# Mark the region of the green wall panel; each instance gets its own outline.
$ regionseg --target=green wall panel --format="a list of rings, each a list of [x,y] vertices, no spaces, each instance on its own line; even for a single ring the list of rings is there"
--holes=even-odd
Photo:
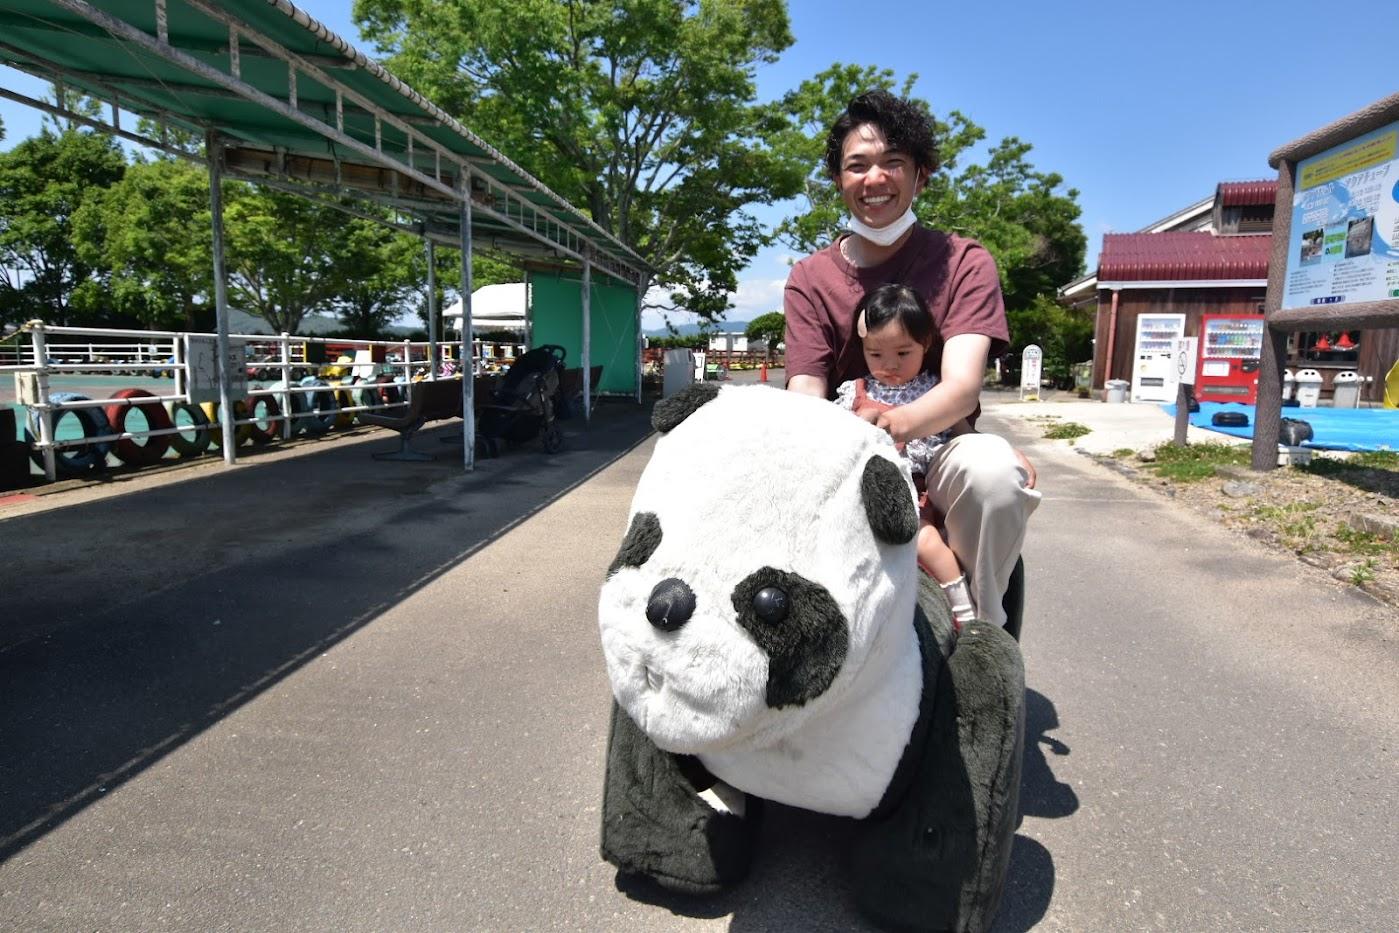
[[[636,370],[637,342],[635,289],[594,279],[591,291],[591,364],[604,366],[597,391],[630,394],[636,393]],[[581,279],[537,273],[529,273],[532,332],[532,345],[557,344],[567,349],[566,367],[580,367],[582,358]]]

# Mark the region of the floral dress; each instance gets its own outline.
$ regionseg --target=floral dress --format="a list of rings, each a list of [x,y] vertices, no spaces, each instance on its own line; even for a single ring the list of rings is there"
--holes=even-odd
[[[879,382],[871,375],[842,383],[837,390],[835,402],[842,407],[854,412],[862,397],[885,407],[894,407],[914,401],[938,383],[938,376],[924,371],[908,382],[898,386],[887,386]],[[910,440],[902,449],[902,454],[909,459],[912,472],[926,475],[934,451],[948,439],[947,432]]]

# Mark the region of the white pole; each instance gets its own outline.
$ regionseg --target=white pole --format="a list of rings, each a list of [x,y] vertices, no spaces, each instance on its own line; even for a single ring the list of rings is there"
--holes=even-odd
[[[290,390],[292,385],[290,361],[290,344],[288,332],[282,332],[280,336],[280,351],[282,382],[288,391],[280,395],[277,400],[283,417],[281,435],[283,440],[291,440],[294,429],[292,414],[293,406],[293,395]]]
[[[581,289],[582,295],[582,380],[585,421],[590,421],[591,413],[590,361],[591,355],[591,261],[585,257],[583,265],[582,285]]]
[[[463,450],[464,466],[467,471],[474,470],[475,421],[474,414],[474,354],[472,348],[472,210],[470,176],[464,169],[461,174],[461,203],[460,214],[462,315],[460,345],[460,367],[462,375],[463,418]]]
[[[32,325],[31,334],[37,383],[38,423],[46,481],[51,483],[56,481],[56,457],[53,445],[55,434],[55,425],[52,411],[49,407],[48,361],[44,328],[41,321]]]
[[[429,238],[425,238],[427,267],[428,315],[429,363],[429,381],[436,380],[439,363],[438,356],[437,306],[435,274],[435,243]]]
[[[213,276],[215,289],[219,391],[219,418],[222,434],[222,447],[224,462],[230,466],[236,462],[234,431],[234,413],[231,398],[231,375],[228,370],[229,354],[228,315],[222,213],[221,183],[223,147],[216,133],[211,130],[206,133],[206,153],[209,165],[213,244]]]

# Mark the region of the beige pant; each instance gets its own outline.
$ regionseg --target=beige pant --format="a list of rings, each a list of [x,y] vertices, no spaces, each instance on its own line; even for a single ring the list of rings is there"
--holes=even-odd
[[[1028,519],[1040,502],[1041,493],[1025,487],[1028,477],[1007,440],[995,435],[972,433],[957,436],[935,450],[926,479],[929,504],[943,516],[948,542],[969,579],[970,589],[980,618],[1004,627],[1006,620],[1002,600],[1023,545]]]

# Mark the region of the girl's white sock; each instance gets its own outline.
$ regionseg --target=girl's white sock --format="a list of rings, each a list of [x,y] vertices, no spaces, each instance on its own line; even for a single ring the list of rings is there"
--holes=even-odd
[[[972,603],[965,576],[965,574],[950,582],[939,584],[948,599],[954,621],[960,625],[968,623],[976,618],[976,611]]]

